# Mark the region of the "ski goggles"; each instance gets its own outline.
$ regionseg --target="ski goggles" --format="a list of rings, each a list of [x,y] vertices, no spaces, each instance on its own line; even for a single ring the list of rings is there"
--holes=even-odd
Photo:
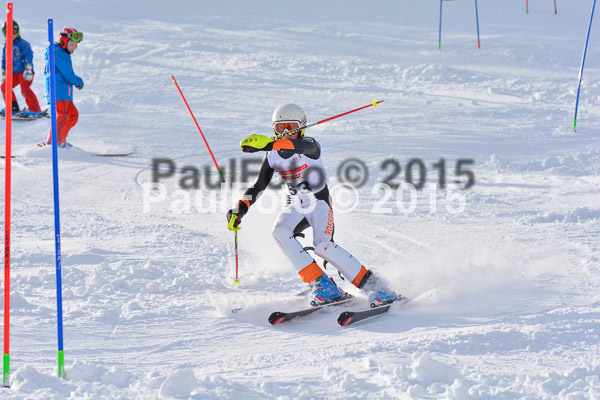
[[[279,121],[273,123],[273,129],[276,134],[283,134],[286,132],[290,132],[294,130],[296,130],[300,128],[300,124],[296,121]]]
[[[82,41],[84,36],[83,32],[74,32],[70,33],[61,33],[60,35],[64,37],[66,37],[70,40],[74,41],[75,42],[80,42]]]

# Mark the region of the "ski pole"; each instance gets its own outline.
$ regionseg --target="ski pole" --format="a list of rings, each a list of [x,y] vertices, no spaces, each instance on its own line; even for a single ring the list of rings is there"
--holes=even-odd
[[[201,136],[206,146],[214,164],[217,170],[221,182],[226,182],[223,175],[211,150],[209,145],[196,119],[178,84],[174,76],[171,77],[188,110]]]
[[[556,0],[554,0],[554,7],[555,15],[557,15],[557,9]]]
[[[235,284],[239,284],[240,283],[239,274],[239,269],[238,250],[238,232],[236,231],[234,231],[235,237],[235,254],[236,268],[236,272],[234,282]]]
[[[305,129],[310,128],[315,126],[349,114],[372,106],[377,108],[379,104],[385,100],[378,101],[374,99],[371,104],[366,105],[353,110],[348,111],[328,118],[324,119],[308,125],[276,136],[273,138],[276,140],[288,135],[292,135],[301,131]]]
[[[576,126],[578,107],[579,98],[583,72],[586,56],[588,45],[590,33],[591,30],[596,0],[594,0],[591,12],[589,26],[583,54],[582,58],[581,67],[579,75],[579,78],[577,94],[575,109],[573,127],[573,131],[576,131]]]

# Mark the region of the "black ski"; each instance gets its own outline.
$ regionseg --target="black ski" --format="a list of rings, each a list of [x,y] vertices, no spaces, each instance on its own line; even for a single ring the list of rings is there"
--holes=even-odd
[[[342,299],[337,301],[333,302],[296,311],[290,312],[274,312],[269,315],[268,320],[272,325],[277,325],[291,320],[295,318],[304,316],[309,315],[326,307],[331,306],[343,304],[354,299],[352,295],[346,294]]]
[[[356,311],[344,311],[339,315],[337,320],[340,326],[347,326],[382,314],[388,312],[394,302],[404,304],[411,300],[405,297],[400,297],[393,302],[385,304],[379,306],[375,306],[371,304],[370,308],[364,310]]]

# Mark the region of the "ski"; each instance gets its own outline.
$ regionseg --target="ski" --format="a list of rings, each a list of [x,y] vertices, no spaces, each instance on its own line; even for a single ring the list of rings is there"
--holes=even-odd
[[[89,151],[79,147],[71,147],[73,148],[81,150],[94,156],[101,157],[125,157],[130,155],[134,153],[138,148],[138,146],[137,146],[122,152],[102,153],[91,151]],[[50,144],[44,142],[36,144],[39,147],[50,147]]]
[[[405,297],[400,296],[396,300],[391,303],[381,305],[377,305],[371,304],[369,308],[364,310],[354,311],[345,311],[340,313],[337,320],[340,326],[346,326],[383,314],[387,312],[391,307],[394,303],[404,304],[410,301],[410,299]]]
[[[337,301],[317,306],[313,306],[309,308],[291,312],[279,312],[279,311],[271,313],[268,318],[269,323],[273,325],[278,325],[296,318],[309,315],[314,313],[324,308],[331,306],[340,305],[348,302],[354,299],[353,295],[346,294],[343,298]]]
[[[98,153],[86,151],[96,156],[99,157],[124,157],[128,156],[132,154],[136,151],[138,147],[136,147],[138,146],[134,147],[129,150],[123,152],[105,153]]]

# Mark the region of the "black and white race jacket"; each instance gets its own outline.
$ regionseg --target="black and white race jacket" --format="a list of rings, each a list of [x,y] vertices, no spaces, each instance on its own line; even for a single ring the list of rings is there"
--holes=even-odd
[[[328,180],[323,162],[321,158],[321,148],[318,142],[312,137],[304,137],[300,140],[281,139],[275,142],[274,149],[268,152],[263,159],[257,178],[253,185],[245,192],[244,197],[249,201],[250,205],[256,202],[258,196],[269,184],[275,172],[281,176],[287,185],[290,197],[304,196],[312,193],[317,199],[324,200],[329,204],[329,194],[327,184]]]

